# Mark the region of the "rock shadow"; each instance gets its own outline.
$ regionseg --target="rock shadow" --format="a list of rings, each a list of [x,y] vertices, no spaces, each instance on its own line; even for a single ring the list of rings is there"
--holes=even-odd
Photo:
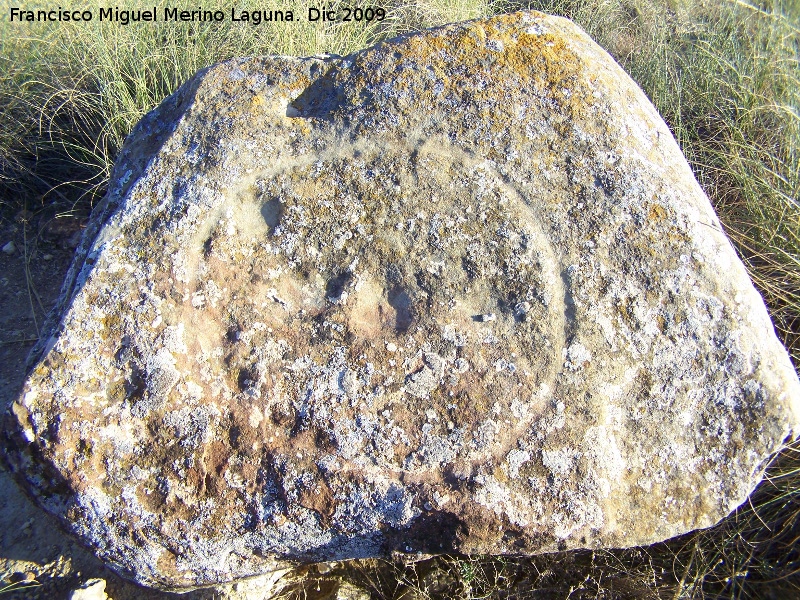
[[[352,536],[341,534],[334,535],[329,542],[316,548],[304,557],[303,561],[313,562],[376,558],[390,556],[396,553],[414,556],[419,553],[435,555],[457,553],[459,542],[466,534],[465,527],[461,520],[451,513],[431,511],[413,521],[409,527],[400,529],[388,528],[378,532]]]
[[[399,334],[406,333],[410,328],[414,320],[414,316],[411,297],[401,286],[395,286],[388,291],[388,304],[396,311],[395,326],[395,332]]]
[[[284,213],[284,206],[279,198],[273,198],[262,205],[260,212],[269,229],[269,235],[274,235],[277,228]]]
[[[316,76],[323,67],[329,67],[325,73],[319,76],[297,97],[287,105],[286,116],[294,118],[314,118],[328,121],[332,121],[332,115],[342,104],[344,99],[343,86],[339,84],[337,74],[348,71],[348,68],[341,68],[334,62],[339,60],[343,57],[336,55],[324,56],[321,62],[311,67],[309,73],[312,78]]]

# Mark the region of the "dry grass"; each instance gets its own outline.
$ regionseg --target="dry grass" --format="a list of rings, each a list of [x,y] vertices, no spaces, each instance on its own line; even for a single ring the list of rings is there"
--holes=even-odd
[[[257,27],[235,23],[153,23],[142,26],[100,23],[97,18],[89,23],[18,25],[0,21],[0,215],[6,218],[23,208],[34,210],[56,203],[64,210],[87,211],[104,192],[117,151],[134,123],[201,68],[232,57],[276,54],[306,56],[323,53],[348,54],[379,39],[448,21],[479,17],[490,13],[486,0],[432,0],[428,2],[392,5],[384,22],[318,25],[303,18],[293,23],[266,23]],[[296,19],[318,3],[293,0],[280,4],[281,10],[292,11]],[[165,6],[193,9],[195,2],[156,0],[157,12]],[[239,11],[265,7],[257,0],[245,0],[236,4]],[[121,8],[143,8],[137,0],[124,0],[115,5]],[[7,15],[13,2],[0,0],[0,11]],[[203,5],[208,8],[229,6],[218,1]],[[96,15],[101,4],[91,2]],[[332,7],[345,3],[338,1],[325,4]]]
[[[411,3],[392,0],[388,21],[367,27],[339,26],[198,27],[187,24],[162,27],[44,27],[11,31],[7,22],[0,23],[0,214],[6,219],[24,208],[38,210],[49,206],[84,214],[104,191],[110,169],[124,136],[140,117],[201,67],[236,55],[346,53],[396,33],[527,6],[572,18],[612,53],[652,99],[673,130],[765,300],[796,365],[800,364],[800,11],[800,1],[762,0],[757,6],[744,0],[543,0],[491,3],[486,0],[427,0]],[[442,557],[407,566],[379,561],[362,561],[339,566],[323,575],[312,569],[285,590],[286,598],[320,597],[344,578],[371,592],[373,598],[670,598],[800,598],[800,519],[800,448],[789,447],[779,458],[750,502],[716,527],[647,548],[598,552],[576,552],[527,558],[482,558]],[[304,12],[304,3],[291,2],[282,6]],[[254,1],[238,4],[242,9],[259,4]],[[7,14],[8,0],[0,1]]]

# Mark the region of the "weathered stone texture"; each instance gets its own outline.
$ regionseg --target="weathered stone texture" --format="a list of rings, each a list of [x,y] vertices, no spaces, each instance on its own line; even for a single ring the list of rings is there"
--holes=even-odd
[[[323,561],[404,553],[536,553],[561,549],[646,544],[714,523],[743,501],[760,478],[767,461],[799,423],[800,384],[762,303],[667,127],[636,84],[574,24],[536,13],[518,13],[483,21],[452,25],[378,45],[348,57],[237,59],[202,71],[136,127],[119,159],[108,199],[97,209],[63,295],[58,318],[9,420],[10,460],[40,501],[115,568],[149,586],[188,587],[257,574],[297,561]]]

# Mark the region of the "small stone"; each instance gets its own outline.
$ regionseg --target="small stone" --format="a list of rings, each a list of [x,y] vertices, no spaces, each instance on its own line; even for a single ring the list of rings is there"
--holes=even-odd
[[[337,566],[337,562],[324,562],[316,564],[317,570],[320,574],[325,574],[331,571]]]
[[[68,600],[108,600],[108,597],[105,592],[106,584],[105,579],[96,578],[87,580],[80,588],[73,591]]]
[[[2,252],[3,252],[8,255],[13,255],[16,251],[16,247],[14,242],[12,241],[8,241],[2,248]]]
[[[42,256],[42,260],[49,261],[53,259],[53,255],[48,253]]]
[[[330,597],[330,600],[370,600],[371,596],[369,592],[349,582],[341,582],[338,587],[334,595]]]
[[[220,600],[268,600],[276,597],[285,584],[284,576],[291,571],[284,569],[254,577],[231,584],[216,586],[212,589],[214,593],[213,598]]]

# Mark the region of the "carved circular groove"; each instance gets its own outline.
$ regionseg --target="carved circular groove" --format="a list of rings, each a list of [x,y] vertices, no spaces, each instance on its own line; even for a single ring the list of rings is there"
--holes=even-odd
[[[454,148],[353,148],[310,164],[292,164],[262,179],[257,176],[241,191],[242,211],[212,218],[195,277],[196,296],[202,298],[209,279],[237,291],[225,308],[216,342],[223,350],[216,365],[217,376],[235,378],[246,410],[263,417],[276,449],[293,444],[296,453],[320,454],[320,446],[349,461],[359,456],[358,468],[420,473],[466,462],[500,461],[543,409],[542,401],[555,378],[564,337],[564,300],[557,262],[532,210],[487,162],[476,162]],[[231,228],[242,231],[262,228],[245,254],[249,268],[229,269],[243,248],[224,245]],[[214,317],[197,320],[197,327],[206,332]],[[281,348],[265,358],[262,348]],[[262,220],[256,227],[252,222],[256,209]]]

